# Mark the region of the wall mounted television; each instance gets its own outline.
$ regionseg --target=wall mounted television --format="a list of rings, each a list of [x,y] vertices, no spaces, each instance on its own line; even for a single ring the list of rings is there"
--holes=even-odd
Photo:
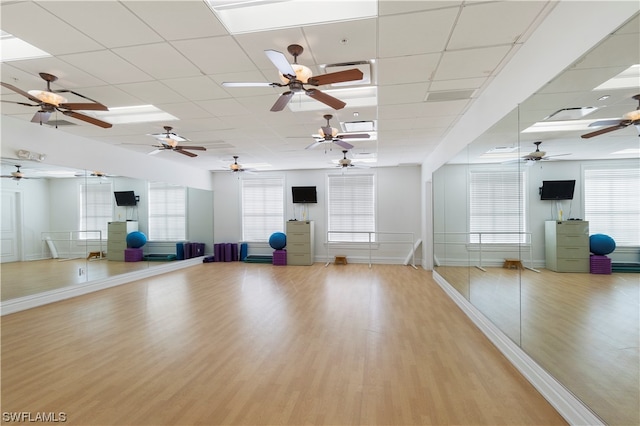
[[[315,186],[293,186],[292,189],[292,197],[293,203],[317,203],[317,192]]]
[[[572,200],[574,195],[575,184],[576,180],[555,180],[553,181],[543,181],[543,185],[540,189],[541,200]]]
[[[115,191],[114,194],[117,206],[136,206],[138,199],[134,192],[135,191]]]

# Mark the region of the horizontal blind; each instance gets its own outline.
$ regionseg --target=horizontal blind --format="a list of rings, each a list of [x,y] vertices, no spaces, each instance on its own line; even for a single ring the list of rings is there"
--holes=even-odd
[[[281,177],[270,177],[272,178],[252,179],[242,179],[242,232],[244,241],[268,241],[269,237],[275,232],[282,232],[284,224],[284,179]]]
[[[488,233],[482,235],[482,243],[508,244],[517,243],[526,243],[526,234],[515,234],[526,230],[526,213],[524,201],[525,187],[525,175],[523,171],[499,171],[471,170],[470,175],[470,185],[469,192],[470,202],[469,227],[471,244],[480,242],[480,236],[473,233]],[[514,234],[489,234],[492,232],[513,232]]]
[[[329,241],[338,242],[369,242],[369,236],[365,233],[351,233],[347,231],[364,232],[375,232],[375,183],[373,174],[345,175],[328,175],[328,219]],[[371,234],[371,241],[375,241],[375,234]],[[333,233],[330,231],[343,231]]]
[[[186,239],[186,189],[182,186],[158,182],[149,182],[149,215],[148,231],[150,240],[159,241],[180,241]]]
[[[89,184],[80,184],[80,220],[79,229],[83,231],[92,231],[97,230],[102,231],[102,238],[106,240],[107,236],[108,223],[112,220],[113,205],[112,186],[110,182],[109,183]],[[89,233],[81,232],[78,239],[98,239],[100,235],[97,233]]]
[[[585,168],[584,173],[584,215],[589,224],[589,234],[605,234],[611,236],[618,246],[640,246],[640,167],[622,167],[612,168],[601,168],[597,169]]]

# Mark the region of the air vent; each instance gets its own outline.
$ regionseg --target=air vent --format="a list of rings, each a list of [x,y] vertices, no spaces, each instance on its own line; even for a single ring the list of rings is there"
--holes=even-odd
[[[465,100],[471,99],[476,89],[470,89],[468,90],[457,90],[449,91],[433,92],[429,92],[425,100],[427,102],[440,102],[444,101]]]
[[[355,68],[359,69],[363,73],[363,77],[361,80],[339,83],[331,84],[332,87],[348,86],[359,85],[366,85],[371,84],[371,66],[369,62],[364,61],[355,62],[335,64],[329,64],[324,67],[325,73],[330,73],[343,71],[348,70]]]

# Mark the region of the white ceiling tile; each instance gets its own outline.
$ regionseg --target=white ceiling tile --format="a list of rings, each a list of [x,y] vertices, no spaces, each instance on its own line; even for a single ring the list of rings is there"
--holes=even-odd
[[[228,73],[236,71],[250,71],[255,69],[253,64],[232,37],[223,36],[225,37],[211,37],[202,39],[177,41],[171,43],[174,47],[200,69],[203,74],[217,74]]]
[[[482,78],[466,78],[462,79],[450,80],[433,81],[430,86],[430,91],[446,91],[451,90],[472,89],[476,89],[481,87],[487,80],[486,78]]]
[[[375,19],[363,19],[354,21],[333,23],[307,27],[303,29],[304,34],[316,64],[330,64],[370,60],[377,57],[377,23]]]
[[[417,12],[409,14],[385,16],[379,18],[379,54],[380,58],[386,58],[437,52],[443,50],[452,31],[458,12],[457,7],[424,12]]]
[[[160,82],[156,81],[148,81],[150,82],[129,83],[119,85],[119,88],[149,104],[156,105],[164,103],[174,103],[187,101],[187,99],[179,93],[169,88]]]
[[[395,85],[381,86],[378,89],[378,105],[385,105],[420,102],[424,99],[427,93],[428,83],[423,83],[399,84]]]
[[[200,106],[192,102],[181,102],[177,103],[156,105],[156,106],[166,112],[180,119],[189,119],[210,118],[211,114]]]
[[[231,95],[218,84],[210,78],[206,76],[196,76],[194,77],[180,78],[163,80],[164,85],[168,86],[188,99],[195,100],[218,99],[231,97]]]
[[[201,71],[172,46],[167,43],[159,43],[141,46],[135,46],[112,49],[114,53],[123,58],[143,71],[157,79],[166,79],[201,75]]]
[[[3,3],[1,17],[2,30],[11,34],[53,55],[97,50],[104,48],[100,44],[69,24],[55,16],[43,8],[41,3],[29,2],[16,2],[8,4]],[[43,28],[48,29],[43,32]]]
[[[446,49],[464,49],[473,47],[492,46],[503,44],[512,44],[518,41],[523,34],[528,30],[531,24],[546,6],[546,2],[530,1],[504,1],[500,2],[472,3],[464,6]]]
[[[193,1],[124,1],[123,4],[165,39],[171,41],[176,40],[228,35],[227,31],[204,1],[199,2]],[[189,17],[187,26],[181,17]]]
[[[420,82],[425,82],[430,80],[435,70],[441,55],[438,52],[433,54],[417,55],[411,56],[388,58],[382,58],[377,63],[378,76],[379,86]]]
[[[428,10],[446,8],[458,8],[463,2],[459,0],[448,0],[442,1],[432,0],[426,1],[404,0],[395,0],[393,1],[380,1],[378,7],[379,16],[392,15],[403,13],[407,13]]]
[[[445,80],[469,78],[484,77],[490,76],[510,50],[510,46],[497,46],[495,47],[481,48],[459,51],[445,52],[434,76],[434,80]]]
[[[217,100],[198,101],[194,102],[210,113],[217,117],[222,117],[236,115],[247,115],[251,112],[241,104],[238,100],[232,99],[219,99]]]
[[[99,43],[108,48],[160,42],[162,38],[120,3],[113,1],[46,1],[39,4],[69,24]],[[98,17],[100,19],[87,19],[88,15]]]
[[[123,59],[111,51],[97,51],[84,53],[61,55],[60,59],[69,63],[85,71],[110,84],[115,84],[146,81],[152,80],[152,77]]]

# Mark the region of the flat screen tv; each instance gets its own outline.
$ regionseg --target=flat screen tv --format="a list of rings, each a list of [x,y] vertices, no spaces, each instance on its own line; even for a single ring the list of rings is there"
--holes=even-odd
[[[135,195],[134,191],[115,191],[114,194],[117,206],[137,206],[137,198]]]
[[[292,195],[293,203],[317,203],[317,194],[315,186],[293,186],[292,189]]]
[[[543,181],[543,185],[540,190],[541,200],[571,200],[573,199],[575,184],[575,180],[555,180],[553,181]]]

